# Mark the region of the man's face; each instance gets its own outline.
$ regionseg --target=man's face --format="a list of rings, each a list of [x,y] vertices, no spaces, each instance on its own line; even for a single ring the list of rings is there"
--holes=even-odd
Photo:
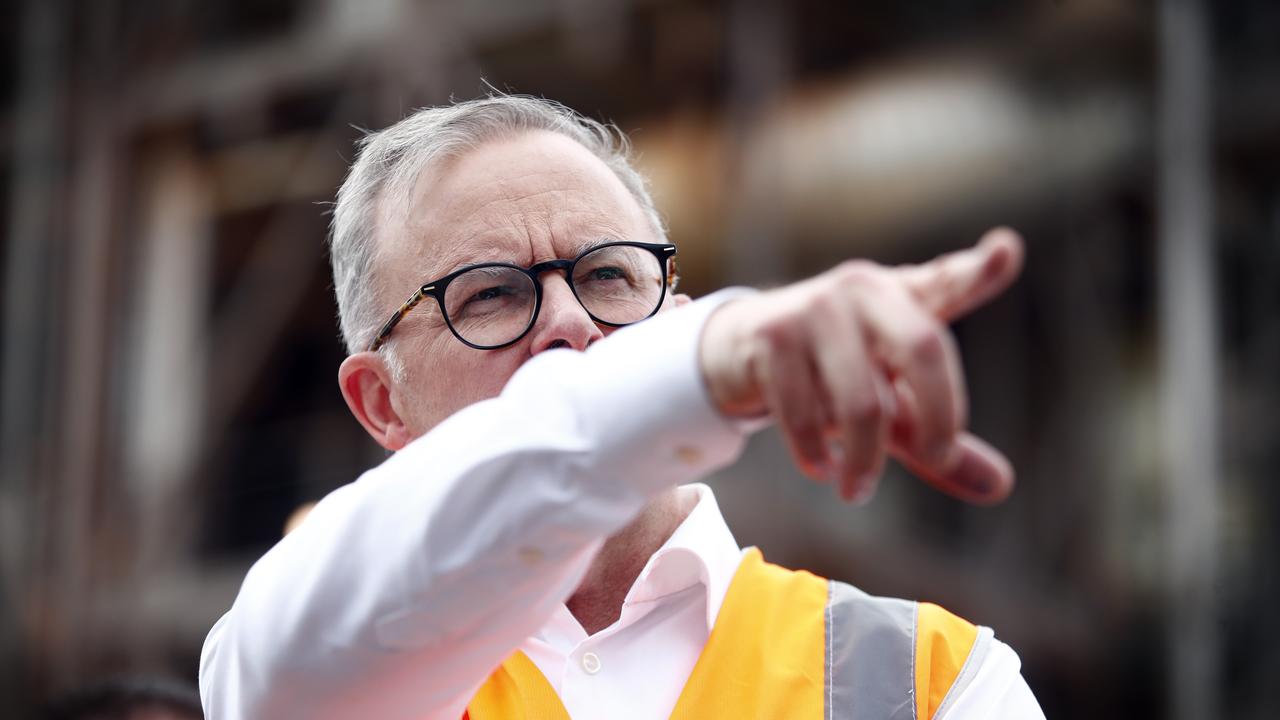
[[[485,144],[453,160],[435,165],[418,179],[409,207],[381,207],[381,251],[376,264],[380,303],[389,315],[416,287],[466,265],[497,260],[526,267],[547,260],[573,258],[587,246],[611,239],[661,243],[636,200],[607,166],[578,143],[555,133],[539,131]],[[496,396],[518,368],[536,353],[559,347],[581,350],[613,330],[596,324],[578,303],[560,271],[542,275],[543,303],[534,327],[516,344],[496,350],[478,350],[464,345],[449,331],[434,300],[423,302],[397,326],[391,342],[407,370],[402,383],[393,384],[391,403],[413,437],[421,435],[453,413],[477,401]],[[666,301],[663,310],[676,304]]]

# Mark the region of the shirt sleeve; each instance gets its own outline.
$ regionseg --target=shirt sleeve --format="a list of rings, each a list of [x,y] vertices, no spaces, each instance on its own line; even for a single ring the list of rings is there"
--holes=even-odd
[[[722,418],[707,397],[697,360],[698,338],[711,311],[747,290],[730,289],[616,332],[584,353],[558,349],[533,357],[512,378],[499,396],[460,411],[383,463],[322,500],[303,524],[252,566],[231,609],[212,628],[201,651],[200,686],[206,714],[211,720],[235,718],[457,718],[488,674],[573,592],[605,537],[626,525],[653,496],[675,485],[692,481],[736,460],[745,441],[743,428]]]
[[[995,638],[991,638],[987,649],[971,680],[953,697],[948,697],[936,715],[936,720],[1045,720],[1043,712],[1020,671],[1020,660],[1012,648]]]

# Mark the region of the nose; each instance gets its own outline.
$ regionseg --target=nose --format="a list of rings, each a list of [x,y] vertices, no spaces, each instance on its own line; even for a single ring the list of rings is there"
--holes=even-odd
[[[543,277],[543,297],[538,319],[531,333],[532,337],[530,351],[532,356],[544,351],[563,347],[583,351],[592,343],[604,336],[601,330],[578,301],[562,274],[558,272],[551,272]]]

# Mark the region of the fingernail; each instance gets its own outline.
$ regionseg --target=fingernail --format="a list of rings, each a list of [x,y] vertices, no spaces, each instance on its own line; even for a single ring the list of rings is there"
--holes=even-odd
[[[856,508],[867,504],[874,496],[878,488],[879,476],[876,474],[870,474],[861,477],[858,479],[854,494],[850,501]]]
[[[995,483],[985,468],[978,463],[962,461],[950,472],[953,480],[979,495],[986,495],[992,492]]]
[[[983,475],[967,475],[962,477],[962,481],[964,485],[980,495],[984,495],[989,494],[992,490],[993,484],[989,478]]]
[[[826,444],[826,449],[827,453],[820,465],[820,469],[824,482],[831,483],[839,483],[841,476],[841,470],[843,463],[843,449],[838,443],[828,440]]]

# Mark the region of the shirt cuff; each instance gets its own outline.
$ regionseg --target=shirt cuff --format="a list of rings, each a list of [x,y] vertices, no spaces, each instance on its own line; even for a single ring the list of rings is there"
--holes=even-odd
[[[629,485],[648,493],[676,484],[692,482],[734,462],[740,454],[753,424],[726,418],[713,404],[702,376],[699,359],[700,338],[709,316],[726,303],[758,292],[748,288],[729,288],[632,326],[621,329],[588,350],[589,361],[581,363],[571,391],[576,397],[573,406],[584,409],[579,420],[587,425],[587,433],[596,441],[611,474],[623,476]]]

